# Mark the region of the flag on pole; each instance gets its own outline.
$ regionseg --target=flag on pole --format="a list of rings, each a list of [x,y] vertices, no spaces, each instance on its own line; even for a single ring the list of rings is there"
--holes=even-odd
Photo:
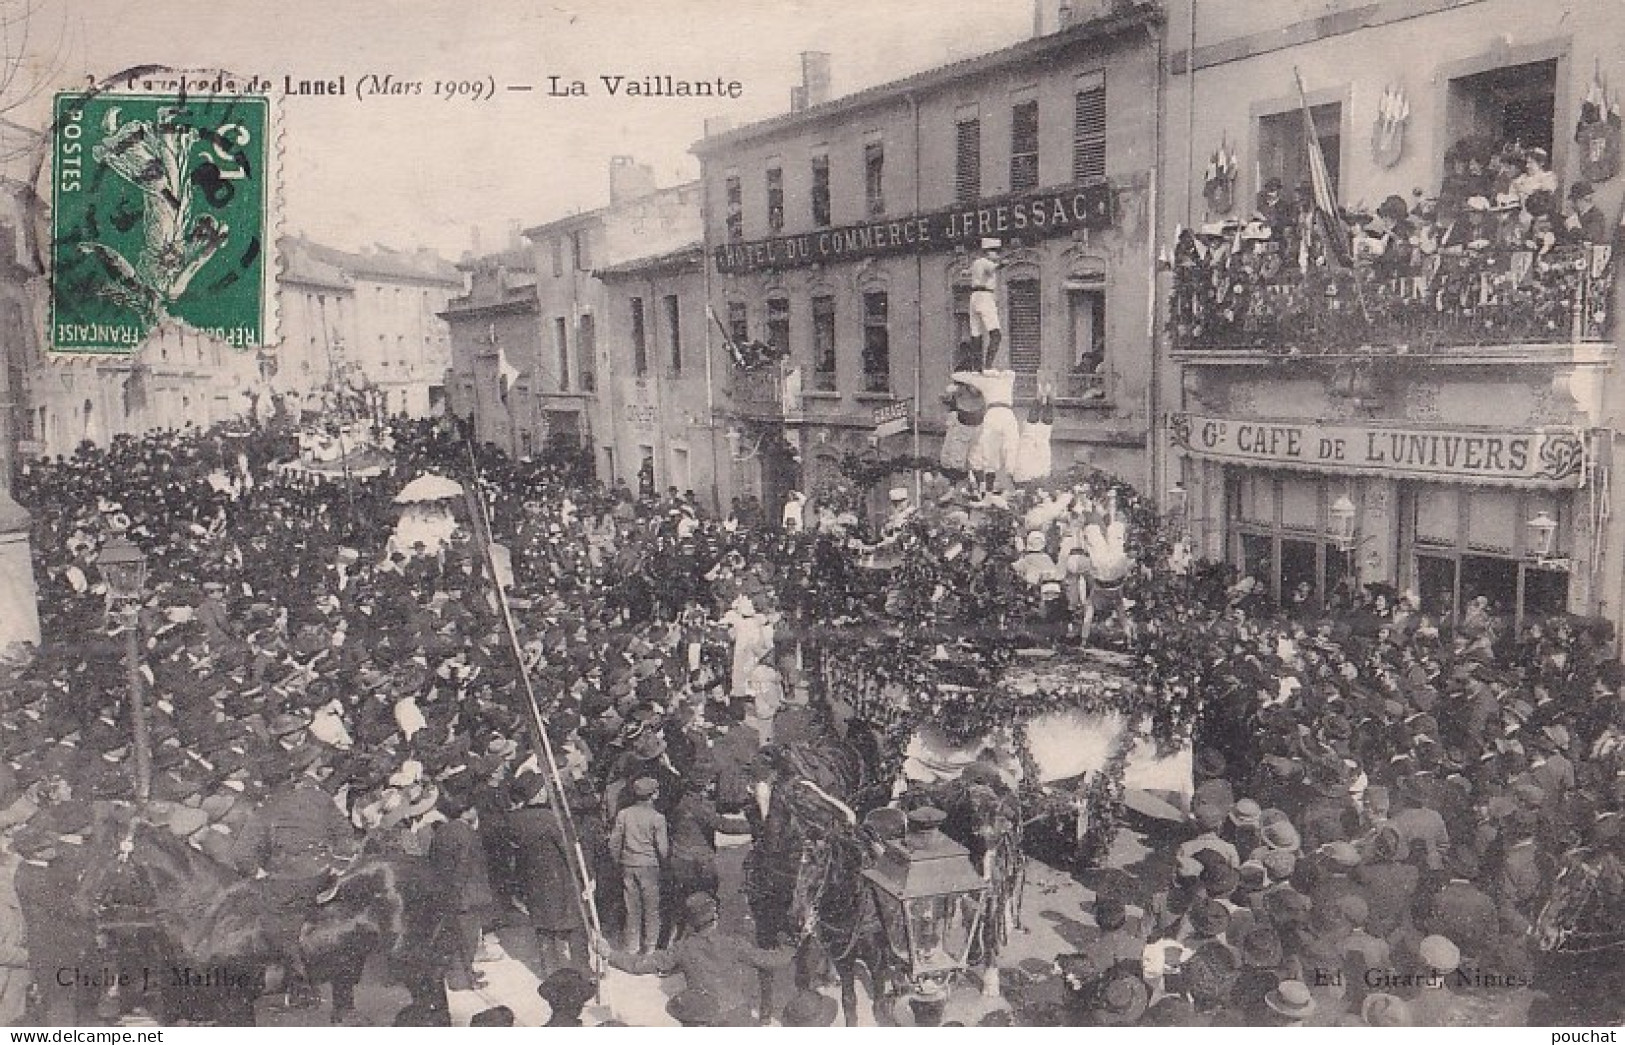
[[[1330,177],[1301,76],[1295,67],[1294,74],[1304,120],[1307,158],[1315,207],[1315,222],[1325,241],[1328,255],[1337,266],[1346,267],[1350,265],[1349,246],[1340,215],[1340,210],[1331,183]]]

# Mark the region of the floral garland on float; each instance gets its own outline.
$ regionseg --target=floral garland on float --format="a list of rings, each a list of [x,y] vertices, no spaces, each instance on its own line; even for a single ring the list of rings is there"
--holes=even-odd
[[[1185,641],[1173,615],[1160,623],[1153,616],[1176,604],[1188,580],[1168,571],[1178,537],[1131,486],[1093,469],[1080,469],[1004,495],[975,496],[953,487],[925,501],[896,537],[901,561],[883,582],[883,607],[864,621],[839,629],[822,645],[818,669],[825,692],[876,733],[883,776],[901,774],[924,729],[951,745],[1000,749],[1013,764],[1006,777],[1020,793],[1024,822],[1077,815],[1084,859],[1103,858],[1122,816],[1125,782],[1133,757],[1166,758],[1188,751],[1200,706],[1206,665],[1178,651]],[[1135,627],[1115,654],[1060,649],[1037,620],[1038,599],[1015,572],[1019,536],[1059,521],[1074,505],[1076,519],[1107,509],[1124,523],[1125,545],[1135,565],[1122,586]],[[1118,742],[1103,749],[1085,787],[1044,772],[1034,751],[1052,738],[1032,735],[1031,723],[1057,716],[1105,718],[1121,724]],[[906,462],[863,462],[880,479],[910,465]]]

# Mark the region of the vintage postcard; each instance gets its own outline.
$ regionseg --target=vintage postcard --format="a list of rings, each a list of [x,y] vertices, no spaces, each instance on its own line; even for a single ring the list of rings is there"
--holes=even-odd
[[[1617,343],[1625,24],[1612,0],[1009,0],[977,5],[849,0],[0,1],[0,1025],[159,1036],[184,1027],[1172,1027],[1555,1027],[1554,1042],[1612,1041],[1625,1010],[1625,485],[1611,482],[1625,399]]]

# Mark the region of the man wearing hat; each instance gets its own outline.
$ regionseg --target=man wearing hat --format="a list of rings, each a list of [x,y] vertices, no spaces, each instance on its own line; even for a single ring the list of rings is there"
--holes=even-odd
[[[11,844],[21,860],[13,879],[27,939],[27,956],[41,1004],[40,1022],[56,1026],[72,1026],[78,1022],[78,996],[74,985],[60,983],[58,972],[80,968],[94,952],[96,934],[93,922],[78,900],[82,875],[85,871],[84,841],[91,822],[90,810],[79,802],[65,802],[44,809],[12,835]]]
[[[796,994],[786,1006],[779,1021],[786,1027],[831,1027],[840,1011],[839,1003],[834,999],[811,989],[804,989]]]
[[[308,1004],[317,1000],[306,978],[298,942],[299,930],[333,871],[353,859],[358,849],[356,833],[316,778],[319,760],[307,761],[302,769],[293,769],[285,759],[273,757],[262,764],[262,773],[273,790],[238,832],[232,861],[245,876],[265,875],[263,886],[267,928],[289,974],[291,999]]]
[[[723,933],[719,925],[720,914],[716,898],[699,892],[688,897],[683,904],[683,917],[689,928],[685,936],[670,947],[642,955],[623,953],[606,946],[602,949],[610,965],[629,973],[669,975],[682,972],[688,989],[701,991],[716,999],[723,1026],[742,1026],[756,1024],[750,1000],[759,988],[759,974],[787,967],[794,958],[793,950],[765,950]]]
[[[998,307],[997,285],[1002,242],[995,238],[982,238],[969,267],[971,288],[969,298],[971,336],[978,352],[982,369],[992,368],[1000,349],[1002,333]]]
[[[1423,924],[1428,932],[1447,937],[1472,958],[1480,961],[1492,958],[1495,953],[1499,924],[1498,913],[1494,902],[1477,883],[1479,872],[1478,860],[1466,845],[1459,845],[1452,848],[1445,861],[1446,872],[1450,877],[1434,898],[1429,916]]]
[[[1596,204],[1593,185],[1586,181],[1575,181],[1568,190],[1569,212],[1565,220],[1565,229],[1568,239],[1573,243],[1602,244],[1607,242],[1608,224],[1605,216]]]
[[[715,766],[702,760],[694,764],[682,786],[682,794],[669,817],[669,836],[671,851],[667,877],[667,896],[686,897],[695,893],[717,893],[719,881],[716,865],[716,832],[745,836],[751,829],[743,816],[725,816],[718,812],[714,798],[717,774]]]
[[[611,854],[622,870],[627,922],[627,951],[644,955],[651,954],[659,943],[661,930],[661,872],[670,855],[667,818],[654,807],[660,784],[652,777],[643,776],[634,780],[631,787],[633,802],[617,814],[611,830],[609,842]]]
[[[555,811],[550,807],[546,780],[541,774],[527,774],[516,781],[523,804],[505,817],[507,841],[512,848],[515,881],[537,939],[544,974],[568,967],[584,969],[588,966],[588,934],[578,897],[580,893],[572,845],[566,840]],[[590,852],[592,848],[583,837],[584,849]]]
[[[582,1027],[582,1008],[597,995],[597,984],[585,973],[575,967],[566,967],[556,970],[537,986],[537,993],[549,1006],[550,1014],[545,1027]]]

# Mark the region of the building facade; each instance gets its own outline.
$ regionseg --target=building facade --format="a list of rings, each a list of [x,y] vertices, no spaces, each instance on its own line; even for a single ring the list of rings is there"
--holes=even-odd
[[[1620,420],[1613,243],[1621,202],[1617,101],[1606,88],[1625,30],[1608,3],[1522,4],[1510,1],[1215,4],[1172,3],[1165,149],[1169,220],[1197,233],[1168,241],[1173,265],[1168,336],[1170,474],[1201,554],[1231,562],[1279,597],[1323,603],[1341,586],[1384,583],[1415,592],[1429,612],[1458,613],[1479,597],[1510,621],[1564,611],[1619,620],[1624,580],[1620,496],[1609,479]],[[1317,251],[1297,200],[1312,198],[1319,180],[1362,231],[1344,260]],[[1588,184],[1602,213],[1581,219],[1571,188]],[[1311,144],[1319,144],[1325,175],[1317,180]]]
[[[630,336],[622,302],[613,310],[603,272],[679,250],[700,238],[700,210],[696,183],[657,189],[651,169],[625,156],[612,157],[609,175],[609,205],[526,229],[523,235],[532,248],[538,333],[525,352],[510,354],[507,361],[519,371],[517,406],[509,403],[518,442],[541,446],[545,440],[561,440],[591,452],[599,478],[633,480],[642,461],[639,447],[661,445],[641,442],[621,428],[627,403],[648,403],[653,384],[667,381],[664,370],[637,375],[631,341],[605,334],[610,327]],[[681,417],[685,410],[709,425],[710,420],[690,398],[690,385],[683,375],[676,375],[658,395]],[[703,296],[679,305],[679,324],[688,331],[695,315],[703,315]],[[671,458],[665,450],[654,456],[655,472],[664,485]]]
[[[725,425],[714,424],[717,374],[724,364],[705,309],[705,252],[698,241],[674,252],[624,262],[599,270],[606,289],[606,342],[609,366],[604,389],[615,409],[614,422],[601,431],[600,476],[611,483],[619,477],[635,488],[641,475],[649,475],[657,490],[694,491],[699,502],[721,512],[734,496],[737,443],[728,442]]]
[[[920,453],[935,455],[945,424],[944,390],[969,331],[969,255],[984,236],[1002,239],[1005,256],[998,297],[1006,338],[999,365],[1017,370],[1017,414],[1024,414],[1042,380],[1059,396],[1052,446],[1056,470],[1086,462],[1140,485],[1148,483],[1153,353],[1155,183],[1161,26],[1155,6],[1119,2],[1012,47],[829,101],[765,121],[708,136],[692,148],[701,161],[711,274],[708,300],[731,341],[773,344],[789,356],[769,373],[729,370],[724,408],[744,444],[785,449],[757,454],[751,483],[771,510],[792,485],[814,490],[836,476],[843,455],[865,452],[880,413],[917,410]],[[914,457],[915,443],[908,434],[888,437],[879,450],[887,458]]]
[[[295,248],[317,265],[341,274],[350,283],[349,297],[324,314],[319,295],[312,322],[324,325],[325,347],[339,373],[353,373],[377,390],[384,413],[424,417],[441,408],[445,394],[443,383],[451,360],[449,333],[442,315],[450,299],[464,290],[463,273],[430,249],[400,250],[374,246],[357,252],[339,250],[301,239],[294,241]],[[303,328],[294,334],[306,349],[310,332]]]
[[[449,301],[443,316],[450,332],[451,366],[446,381],[449,412],[471,424],[482,441],[495,444],[514,456],[527,457],[537,449],[533,405],[520,385],[521,373],[511,359],[528,360],[540,355],[540,330],[533,251],[527,246],[515,246],[509,250],[463,261],[459,266],[468,276],[468,292]]]

